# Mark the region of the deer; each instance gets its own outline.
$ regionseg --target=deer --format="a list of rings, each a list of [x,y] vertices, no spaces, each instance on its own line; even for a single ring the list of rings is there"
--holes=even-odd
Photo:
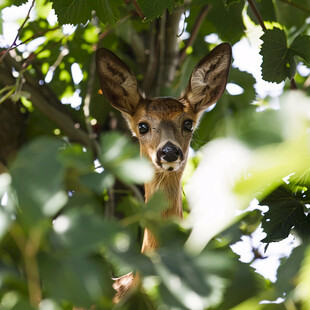
[[[183,218],[181,178],[187,162],[192,136],[204,111],[217,102],[222,95],[226,87],[231,63],[232,52],[230,43],[222,43],[201,59],[193,70],[187,87],[178,98],[164,97],[148,98],[139,90],[137,80],[131,69],[117,56],[106,48],[99,48],[96,53],[96,65],[102,92],[111,106],[120,111],[133,135],[139,140],[140,154],[148,159],[154,167],[154,175],[152,180],[144,185],[145,191],[145,202],[149,201],[152,196],[157,190],[162,190],[170,206],[162,213],[163,218],[172,217]],[[139,276],[131,273],[116,279],[113,286],[116,291],[114,302],[119,302],[137,284]],[[155,250],[160,246],[153,232],[145,227],[141,250],[142,254]]]

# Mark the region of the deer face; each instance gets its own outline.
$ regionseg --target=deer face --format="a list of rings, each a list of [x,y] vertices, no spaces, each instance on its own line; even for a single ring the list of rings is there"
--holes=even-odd
[[[156,170],[167,172],[183,170],[188,156],[189,147],[193,132],[203,111],[219,99],[225,88],[228,76],[231,59],[231,48],[229,44],[223,43],[210,52],[207,56],[200,61],[193,71],[187,88],[179,99],[167,98],[161,98],[147,99],[142,96],[137,85],[137,80],[127,65],[111,52],[105,49],[97,50],[97,65],[102,91],[112,106],[121,111],[134,135],[139,139],[141,154],[150,159]]]
[[[167,171],[176,171],[184,167],[187,158],[189,147],[193,132],[197,122],[197,115],[194,113],[189,105],[184,104],[177,100],[172,98],[156,98],[152,100],[143,100],[138,106],[135,112],[129,120],[130,127],[135,136],[139,139],[141,154],[149,158],[152,162],[156,169]]]

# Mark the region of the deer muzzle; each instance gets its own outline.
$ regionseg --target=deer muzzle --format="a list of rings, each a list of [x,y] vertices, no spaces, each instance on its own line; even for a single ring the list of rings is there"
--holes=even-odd
[[[182,150],[171,142],[167,142],[164,146],[158,149],[157,154],[157,162],[158,166],[159,166],[165,170],[169,171],[173,171],[179,169],[180,165],[183,160],[183,154]]]

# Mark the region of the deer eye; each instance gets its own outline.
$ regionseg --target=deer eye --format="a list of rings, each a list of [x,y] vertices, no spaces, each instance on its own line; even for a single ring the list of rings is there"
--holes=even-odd
[[[139,123],[138,125],[139,133],[143,135],[144,134],[145,134],[149,131],[149,127],[147,123]]]
[[[193,131],[193,121],[191,120],[185,120],[183,124],[183,129],[187,131]]]

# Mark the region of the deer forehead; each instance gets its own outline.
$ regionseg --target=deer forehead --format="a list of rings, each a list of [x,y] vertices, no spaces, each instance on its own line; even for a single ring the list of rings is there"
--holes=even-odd
[[[156,98],[151,100],[144,102],[137,108],[134,117],[135,121],[139,121],[143,119],[157,122],[162,121],[168,121],[177,122],[181,119],[186,117],[195,120],[195,114],[189,105],[184,104],[177,100],[172,98]]]

